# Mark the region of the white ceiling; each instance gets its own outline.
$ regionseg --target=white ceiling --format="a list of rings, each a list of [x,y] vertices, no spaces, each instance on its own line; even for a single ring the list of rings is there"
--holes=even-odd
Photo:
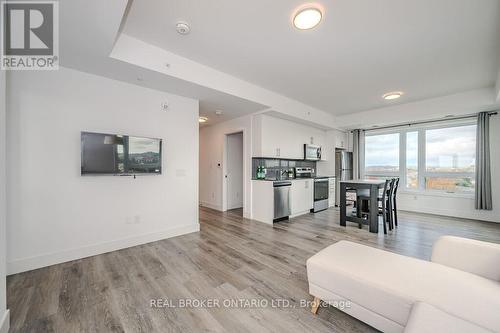
[[[182,56],[238,77],[312,106],[337,115],[440,96],[495,84],[500,58],[500,0],[339,0],[318,2],[324,9],[323,22],[311,31],[298,31],[291,26],[292,13],[304,2],[295,0],[260,0],[244,1],[224,0],[210,1],[188,0],[140,0],[132,3],[123,29],[124,33]],[[403,98],[392,102],[383,101],[380,96],[390,90],[401,90],[406,92]],[[175,24],[179,19],[190,23],[192,32],[184,37],[176,33]]]
[[[104,1],[100,0],[74,0],[60,3],[60,61],[62,66],[71,68],[150,88],[191,98],[198,99],[200,104],[200,115],[206,116],[210,119],[205,125],[210,125],[248,114],[267,109],[267,106],[219,91],[136,66],[116,60],[110,57],[127,4],[127,0]],[[219,116],[215,115],[215,110],[222,110],[223,114]]]

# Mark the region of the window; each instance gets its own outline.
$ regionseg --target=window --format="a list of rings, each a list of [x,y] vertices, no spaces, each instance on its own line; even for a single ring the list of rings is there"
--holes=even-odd
[[[474,187],[476,136],[476,125],[471,125],[467,126],[453,127],[426,130],[426,139],[425,144],[426,148],[425,167],[425,189],[440,190],[455,192],[464,192],[473,191]]]
[[[379,179],[390,177],[399,177],[404,187],[409,190],[422,191],[432,191],[468,193],[472,193],[474,189],[475,171],[476,125],[470,122],[460,123],[438,123],[428,126],[405,128],[383,133],[367,132],[365,137],[364,154],[364,178]]]
[[[399,141],[400,133],[391,133],[393,134],[371,135],[365,137],[365,176],[372,176],[372,178],[389,177],[399,174]]]

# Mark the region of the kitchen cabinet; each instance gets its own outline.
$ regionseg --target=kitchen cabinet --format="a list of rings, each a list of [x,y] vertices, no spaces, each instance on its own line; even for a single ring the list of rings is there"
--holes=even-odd
[[[254,117],[253,142],[254,142],[253,153],[253,157],[271,157],[287,159],[304,159],[304,144],[312,144],[324,147],[326,143],[326,131],[291,121],[265,115],[257,115]]]
[[[348,134],[347,132],[337,131],[339,130],[335,131],[335,147],[338,148],[347,149],[348,147]]]
[[[273,224],[274,208],[274,194],[273,181],[256,180],[252,180],[252,219],[269,224]],[[291,216],[296,216],[310,212],[313,207],[313,179],[294,179],[290,188],[290,202]]]
[[[297,179],[292,181],[292,184],[290,192],[291,210],[292,217],[300,214],[307,213],[313,208],[313,195],[314,185],[312,179]]]
[[[255,220],[269,224],[273,225],[274,209],[274,190],[272,181],[252,180],[252,214],[251,218]]]
[[[333,178],[329,178],[329,200],[328,198],[329,203],[329,207],[334,207],[335,205],[336,196],[335,187],[336,185],[335,178],[331,177]]]

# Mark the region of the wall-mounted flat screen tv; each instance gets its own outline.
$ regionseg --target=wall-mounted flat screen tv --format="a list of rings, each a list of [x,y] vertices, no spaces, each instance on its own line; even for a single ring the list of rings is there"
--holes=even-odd
[[[125,175],[148,174],[161,174],[162,170],[162,139],[139,137],[124,135],[85,132],[81,132],[81,175]]]

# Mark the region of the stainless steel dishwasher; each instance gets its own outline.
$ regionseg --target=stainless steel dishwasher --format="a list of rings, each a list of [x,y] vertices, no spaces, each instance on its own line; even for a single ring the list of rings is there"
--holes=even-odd
[[[274,193],[274,217],[273,221],[278,221],[288,219],[291,213],[290,200],[290,195],[291,181],[273,181]]]

